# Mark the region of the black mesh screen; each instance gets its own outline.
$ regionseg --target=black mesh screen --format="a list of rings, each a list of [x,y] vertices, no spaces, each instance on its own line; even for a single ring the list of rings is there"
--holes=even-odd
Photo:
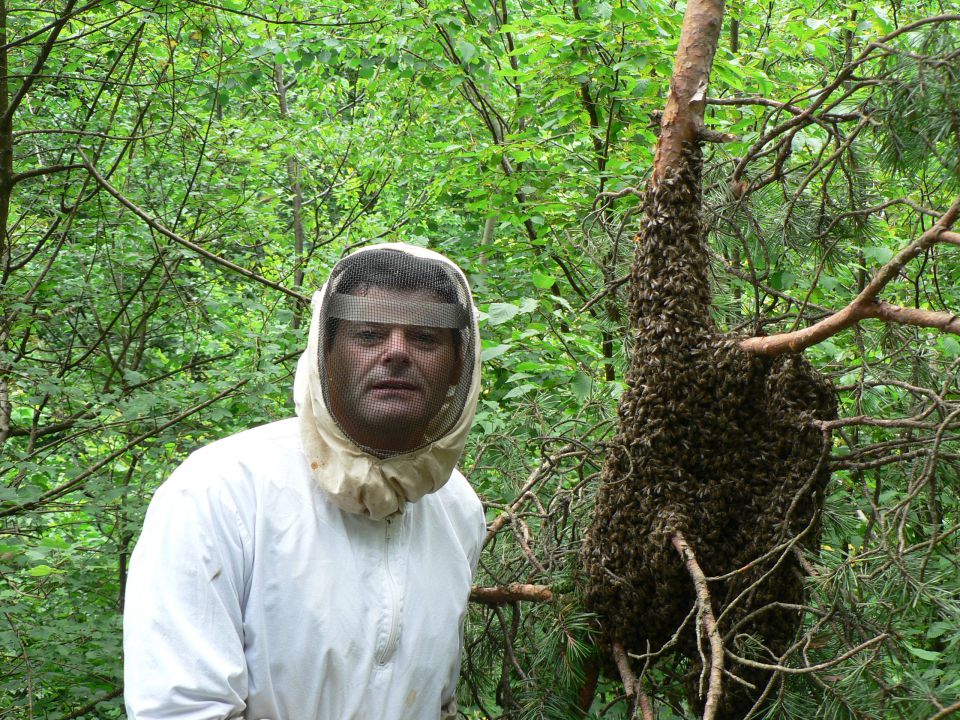
[[[322,300],[318,362],[325,403],[342,431],[361,447],[383,457],[416,450],[444,436],[455,425],[467,401],[472,380],[475,345],[470,294],[460,274],[447,263],[393,249],[363,251],[345,258],[333,269]]]

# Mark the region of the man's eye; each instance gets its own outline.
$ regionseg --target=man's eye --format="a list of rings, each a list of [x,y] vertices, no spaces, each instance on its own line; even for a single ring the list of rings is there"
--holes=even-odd
[[[373,342],[381,339],[384,333],[371,329],[359,329],[354,334],[355,338],[361,341],[368,342]]]
[[[432,345],[438,343],[438,335],[435,331],[421,330],[412,332],[412,338],[415,342],[427,345]]]

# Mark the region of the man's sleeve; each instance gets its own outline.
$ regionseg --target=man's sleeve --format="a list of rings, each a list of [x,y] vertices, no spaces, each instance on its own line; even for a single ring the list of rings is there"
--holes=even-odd
[[[188,460],[156,494],[148,509],[143,531],[132,556],[125,598],[124,621],[124,672],[126,709],[130,720],[221,720],[242,717],[248,692],[242,621],[245,568],[251,544],[232,497],[218,484],[207,482]]]

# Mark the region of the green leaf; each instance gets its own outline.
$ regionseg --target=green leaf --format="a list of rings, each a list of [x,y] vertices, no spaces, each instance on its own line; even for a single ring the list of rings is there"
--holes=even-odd
[[[27,572],[30,576],[37,577],[42,577],[54,574],[63,574],[64,571],[57,569],[45,564],[41,564],[30,568]]]
[[[509,303],[491,303],[488,308],[487,313],[489,324],[494,325],[502,324],[508,322],[520,312],[520,307]]]
[[[936,661],[940,659],[942,654],[938,652],[931,651],[915,647],[905,642],[905,646],[908,651],[915,656],[921,659],[931,661]]]
[[[822,288],[829,292],[833,292],[840,286],[840,282],[833,276],[826,274],[822,274],[819,279],[819,283]]]
[[[482,350],[481,355],[481,361],[487,361],[497,357],[505,353],[510,350],[512,346],[508,344],[501,344]]]
[[[507,399],[521,396],[537,388],[538,386],[530,383],[526,383],[512,389],[504,395],[504,399]]]
[[[469,64],[478,54],[477,47],[470,43],[459,38],[455,43],[455,48],[458,55],[465,64]]]
[[[863,249],[864,256],[882,265],[887,263],[894,255],[894,251],[885,246],[875,245],[873,246],[868,246]]]
[[[535,311],[539,306],[537,299],[527,297],[522,299],[519,306],[519,313],[529,313]]]
[[[593,382],[592,378],[583,372],[578,372],[574,377],[571,386],[571,390],[578,401],[583,402],[587,400],[590,394],[592,388]]]
[[[949,357],[955,357],[960,355],[960,342],[956,337],[949,335],[943,335],[938,340],[938,344],[942,352]]]
[[[533,283],[537,288],[546,290],[552,287],[556,281],[554,276],[536,271],[531,271],[531,278]]]
[[[957,629],[955,624],[941,621],[932,623],[925,636],[929,639],[934,639],[940,637],[948,631]]]

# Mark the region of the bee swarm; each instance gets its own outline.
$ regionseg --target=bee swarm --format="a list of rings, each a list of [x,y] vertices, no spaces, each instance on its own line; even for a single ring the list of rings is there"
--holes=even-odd
[[[710,316],[708,264],[700,216],[700,149],[689,148],[682,171],[661,181],[645,198],[645,217],[632,270],[629,309],[635,344],[619,409],[619,432],[609,450],[582,556],[586,577],[586,604],[599,616],[608,640],[635,654],[656,651],[678,631],[696,601],[690,575],[670,539],[681,532],[708,578],[734,573],[708,584],[721,636],[751,634],[773,653],[760,656],[768,663],[784,651],[797,634],[801,614],[770,603],[803,603],[803,576],[797,556],[783,545],[799,536],[798,547],[816,549],[819,543],[819,514],[829,473],[826,462],[830,438],[811,421],[836,418],[837,408],[832,389],[799,354],[772,358],[747,354],[738,348],[739,338],[718,332]],[[718,718],[743,718],[770,677],[765,671],[728,663],[728,670],[759,688],[752,692],[739,683],[725,681]],[[703,664],[693,621],[689,619],[674,648],[691,659],[693,685]],[[743,572],[734,571],[762,558]]]

